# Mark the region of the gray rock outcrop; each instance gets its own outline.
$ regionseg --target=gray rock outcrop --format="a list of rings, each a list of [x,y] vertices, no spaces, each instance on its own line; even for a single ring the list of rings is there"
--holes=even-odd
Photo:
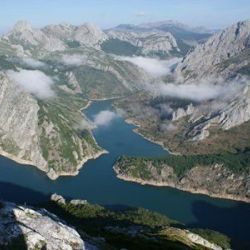
[[[36,210],[32,208],[17,205],[13,203],[1,202],[0,215],[0,246],[7,246],[12,243],[23,238],[23,243],[28,250],[39,249],[56,250],[60,249],[65,250],[97,249],[82,240],[78,232],[73,228],[67,225],[55,215],[48,212],[47,210],[43,209]]]

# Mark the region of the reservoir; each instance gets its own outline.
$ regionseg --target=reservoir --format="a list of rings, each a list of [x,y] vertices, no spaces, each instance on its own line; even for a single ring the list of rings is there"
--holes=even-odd
[[[120,180],[116,176],[112,168],[114,163],[119,156],[123,155],[146,156],[163,156],[168,153],[158,145],[146,140],[139,135],[133,132],[134,126],[125,122],[123,118],[117,115],[107,124],[101,125],[94,129],[93,133],[99,145],[109,152],[95,160],[88,161],[80,171],[79,175],[72,177],[60,177],[55,181],[51,181],[45,174],[34,167],[22,165],[0,156],[0,198],[3,199],[23,203],[38,203],[47,200],[51,193],[57,193],[66,197],[71,198],[85,199],[92,203],[97,203],[105,205],[117,205],[142,207],[162,213],[189,226],[207,228],[220,231],[226,234],[233,239],[234,244],[250,243],[250,204],[228,200],[211,198],[207,196],[184,192],[171,188],[145,186]],[[102,111],[112,110],[112,103],[109,101],[101,101],[99,102],[94,102],[84,111],[87,117],[92,120]]]

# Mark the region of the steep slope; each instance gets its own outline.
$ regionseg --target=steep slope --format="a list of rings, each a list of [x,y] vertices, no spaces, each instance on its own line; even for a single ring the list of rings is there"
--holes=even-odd
[[[57,249],[79,250],[88,249],[98,249],[82,240],[78,232],[73,228],[68,226],[56,216],[43,209],[36,209],[17,205],[13,203],[5,202],[0,204],[0,243],[1,249],[25,249],[30,250],[37,249],[46,249],[50,250]]]
[[[117,206],[115,209],[98,205],[89,204],[86,200],[76,200],[66,201],[62,196],[53,194],[52,201],[47,208],[54,213],[62,215],[63,219],[73,224],[80,232],[84,231],[93,237],[97,234],[106,240],[101,242],[109,244],[106,249],[119,249],[123,248],[130,249],[158,249],[214,249],[218,250],[230,247],[229,240],[226,236],[214,231],[198,229],[180,228],[178,222],[174,221],[163,215],[141,208],[130,208],[130,207],[119,209]]]
[[[147,32],[126,31],[122,30],[111,30],[107,32],[109,39],[110,40],[106,40],[103,45],[102,43],[102,48],[108,52],[108,48],[112,52],[118,54],[118,46],[122,47],[122,41],[125,47],[128,47],[132,45],[131,50],[131,55],[136,54],[138,55],[151,56],[169,57],[177,54],[181,52],[178,47],[175,39],[170,33],[166,32],[153,32],[155,31]],[[110,44],[114,45],[112,47],[107,45]],[[124,47],[124,49],[124,55],[126,51]],[[117,49],[117,51],[114,50]]]
[[[54,36],[63,41],[67,43],[67,45],[71,47],[75,45],[75,47],[82,45],[88,46],[96,48],[99,48],[99,46],[103,41],[107,39],[106,35],[100,28],[95,25],[90,23],[89,23],[84,24],[79,26],[75,26],[68,24],[50,25],[43,28],[42,31],[46,34],[50,36]]]
[[[42,30],[33,28],[27,22],[19,22],[10,33],[0,40],[0,88],[1,92],[0,99],[1,106],[0,125],[0,136],[1,154],[11,158],[19,162],[33,165],[46,172],[51,179],[55,179],[61,175],[76,175],[84,163],[89,159],[95,158],[105,152],[96,143],[91,132],[93,125],[82,115],[80,110],[88,104],[90,100],[120,97],[140,88],[140,84],[148,75],[130,63],[117,60],[98,49],[94,48],[101,35],[101,31],[91,25],[76,27],[68,25],[62,25],[50,26]],[[76,47],[71,45],[67,39],[78,39],[80,45]],[[62,47],[56,46],[63,43]]]
[[[194,28],[172,20],[166,20],[166,21],[147,23],[137,25],[123,24],[113,28],[112,30],[116,32],[124,32],[124,33],[128,32],[133,33],[133,32],[138,33],[148,33],[152,32],[157,33],[170,33],[175,39],[179,50],[179,54],[184,55],[193,47],[200,43],[202,43],[208,39],[214,32],[213,30],[210,30],[203,27],[196,27]]]
[[[7,155],[12,155],[15,159],[19,159],[21,162],[28,163],[32,163],[47,172],[46,162],[41,153],[39,147],[38,113],[39,107],[35,99],[25,92],[5,75],[6,74],[1,73],[0,78],[0,131],[1,137],[0,135],[1,154]]]
[[[183,74],[185,78],[192,77],[203,77],[209,74],[214,73],[219,65],[226,62],[226,61],[238,56],[247,52],[250,47],[250,21],[243,21],[245,22],[240,22],[222,31],[217,33],[213,36],[205,43],[198,46],[190,53],[185,57],[182,63],[178,65],[177,70]],[[244,60],[249,60],[249,57]],[[230,70],[234,70],[231,67]],[[245,62],[240,62],[243,64]]]
[[[101,31],[98,27],[93,24],[84,24],[79,26],[75,26],[68,24],[50,25],[40,29],[32,27],[32,25],[26,21],[19,21],[13,28],[13,29],[2,37],[1,40],[10,44],[13,48],[17,48],[22,55],[37,55],[41,56],[49,52],[56,51],[62,51],[67,48],[71,48],[85,46],[96,48],[99,48],[101,43],[107,38],[104,32]]]
[[[8,202],[0,202],[0,248],[4,250],[11,249],[43,250],[41,249],[55,250],[59,249],[66,250],[78,250],[119,249],[123,248],[130,249],[181,249],[207,249],[220,250],[230,248],[230,239],[226,236],[215,231],[199,229],[180,228],[178,223],[160,214],[139,208],[128,208],[120,210],[115,210],[100,206],[91,204],[84,200],[76,200],[66,201],[61,195],[53,194],[51,197],[52,200],[45,205],[46,209],[37,207],[23,206]]]
[[[249,202],[250,185],[249,180],[250,115],[249,66],[250,58],[249,54],[250,22],[244,20],[212,36],[206,43],[199,45],[182,60],[177,66],[174,73],[163,82],[157,83],[158,80],[150,84],[145,91],[130,98],[117,101],[117,106],[126,110],[127,118],[139,126],[136,130],[151,140],[155,141],[177,154],[166,160],[152,159],[122,161],[120,165],[125,169],[118,167],[117,172],[121,178],[135,180],[139,182],[172,186],[189,191],[205,193],[214,196],[243,200]],[[185,171],[179,176],[172,174],[171,168]]]

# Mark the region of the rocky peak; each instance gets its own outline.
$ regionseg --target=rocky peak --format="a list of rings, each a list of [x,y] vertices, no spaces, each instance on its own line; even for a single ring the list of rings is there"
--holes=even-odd
[[[95,46],[99,44],[107,38],[106,34],[97,26],[94,24],[90,23],[86,23],[78,27],[75,32],[74,38],[81,43],[86,45],[90,45]]]
[[[45,26],[42,30],[47,34],[53,36],[55,36],[60,39],[69,39],[72,35],[73,31],[77,28],[75,26],[67,23],[63,23],[61,24],[51,25]]]
[[[215,34],[205,43],[197,46],[192,52],[188,54],[182,63],[177,66],[177,72],[183,72],[184,76],[191,72],[195,71],[196,75],[204,75],[204,73],[210,73],[211,69],[215,66],[230,58],[239,54],[245,49],[250,48],[250,21],[242,21],[244,22],[239,22],[222,31]]]
[[[19,32],[23,32],[23,31],[27,30],[31,31],[33,28],[31,24],[30,22],[29,24],[29,22],[25,20],[20,20],[22,21],[18,21],[14,26],[12,30],[13,31]]]

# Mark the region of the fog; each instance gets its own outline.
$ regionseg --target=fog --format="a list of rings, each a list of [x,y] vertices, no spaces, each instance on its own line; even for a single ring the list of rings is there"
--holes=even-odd
[[[23,58],[22,61],[27,65],[33,68],[35,68],[44,67],[46,64],[38,60],[31,58],[26,57],[28,58]]]
[[[244,81],[237,82],[227,82],[222,79],[217,80],[211,79],[204,79],[197,82],[187,83],[165,83],[161,82],[152,84],[145,84],[145,88],[149,91],[155,96],[166,96],[173,97],[181,99],[187,99],[200,102],[209,100],[214,99],[220,98],[224,100],[239,92],[243,85],[244,85]]]
[[[67,65],[78,66],[86,64],[87,58],[87,56],[83,55],[75,54],[73,55],[64,55],[62,56],[62,60],[63,64]]]
[[[96,116],[95,114],[94,120],[94,124],[97,126],[106,126],[110,125],[112,121],[116,118],[117,118],[118,115],[114,112],[107,110],[106,110],[99,112]]]
[[[130,62],[136,65],[144,70],[152,76],[155,77],[159,77],[165,75],[170,74],[171,70],[172,67],[182,59],[180,58],[174,58],[167,60],[161,60],[153,58],[149,58],[138,56],[140,57],[118,57],[119,60],[122,60]]]
[[[17,84],[19,85],[25,90],[30,93],[35,95],[36,96],[40,99],[44,99],[52,97],[54,93],[51,87],[54,83],[53,80],[42,72],[38,70],[24,70],[16,71],[8,70],[7,73],[8,77]]]

